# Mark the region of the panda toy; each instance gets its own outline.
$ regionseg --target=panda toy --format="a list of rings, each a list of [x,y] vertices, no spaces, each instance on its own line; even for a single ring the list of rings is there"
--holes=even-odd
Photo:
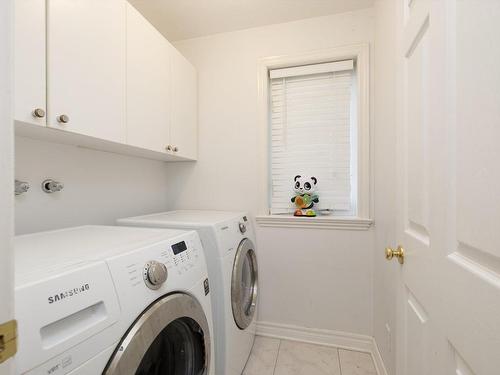
[[[294,189],[295,195],[291,198],[291,202],[295,204],[296,208],[294,212],[294,216],[298,216],[315,217],[317,212],[313,209],[314,203],[319,203],[319,196],[315,193],[317,182],[317,177],[303,177],[300,175],[294,176]]]

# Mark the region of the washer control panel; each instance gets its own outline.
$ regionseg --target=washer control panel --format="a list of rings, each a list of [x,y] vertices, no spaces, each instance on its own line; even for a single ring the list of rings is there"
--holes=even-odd
[[[171,237],[163,239],[157,235],[153,238],[154,244],[137,245],[137,249],[129,252],[123,252],[107,260],[122,312],[131,319],[135,319],[143,310],[147,306],[162,295],[175,291],[188,291],[194,286],[200,286],[200,281],[208,277],[204,258],[204,254],[201,242],[197,233],[193,231],[185,231],[165,230],[165,234]]]
[[[180,275],[185,272],[194,267],[199,257],[199,251],[200,251],[193,241],[190,240],[186,241],[182,241],[171,246],[171,252],[168,260],[167,267],[172,268],[173,272],[175,272]]]
[[[204,267],[199,267],[204,264],[204,258],[202,246],[198,236],[194,233],[185,235],[174,241],[163,241],[152,246],[130,254],[118,257],[112,261],[113,265],[112,268],[117,270],[120,269],[120,276],[114,276],[122,280],[120,285],[124,287],[146,287],[152,290],[160,290],[164,285],[175,286],[179,281],[179,277],[187,277],[191,279],[201,278]]]
[[[189,239],[171,244],[167,248],[162,251],[158,260],[164,264],[169,272],[177,275],[181,275],[193,268],[198,263],[201,249],[199,242],[189,238]]]

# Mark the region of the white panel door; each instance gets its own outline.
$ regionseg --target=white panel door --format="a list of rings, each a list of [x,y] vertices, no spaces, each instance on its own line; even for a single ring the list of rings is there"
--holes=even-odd
[[[198,117],[197,112],[198,100],[197,74],[196,70],[188,60],[181,54],[177,50],[173,49],[172,58],[172,73],[173,81],[172,96],[173,106],[172,110],[171,141],[173,146],[174,154],[186,158],[195,160],[197,156],[198,132]]]
[[[406,254],[405,264],[401,266],[401,287],[399,291],[396,364],[396,375],[444,375],[438,354],[444,341],[438,320],[441,304],[439,300],[439,267],[435,261],[442,255],[443,210],[437,198],[437,190],[439,186],[438,165],[442,148],[438,134],[442,121],[442,95],[445,82],[441,69],[444,53],[437,44],[442,25],[437,18],[439,10],[432,0],[401,0],[402,5],[400,21],[400,103],[400,126],[398,130],[398,187],[399,197],[397,225],[398,243],[404,247]],[[440,105],[434,105],[439,100]]]
[[[46,121],[46,27],[45,0],[15,0],[14,44],[15,88],[14,113],[15,119],[24,122],[45,126]]]
[[[497,68],[500,63],[499,25],[500,3],[494,0],[477,1],[473,0],[401,0],[399,96],[400,124],[398,131],[398,243],[405,248],[405,261],[400,270],[397,340],[397,375],[498,375],[500,370],[500,233],[498,226],[500,219],[500,148],[497,143],[500,138],[500,75]]]
[[[451,84],[456,90],[450,114],[450,138],[452,143],[449,154],[454,156],[448,161],[452,184],[448,210],[449,230],[445,252],[446,256],[443,269],[443,279],[445,290],[443,297],[445,321],[444,326],[457,374],[500,375],[500,69],[500,0],[455,0],[449,16],[449,37],[454,46],[455,64],[449,73],[453,80]]]
[[[126,16],[126,2],[122,0],[47,0],[47,55],[48,115],[47,120],[48,126],[94,137],[124,143],[126,136],[125,112]],[[60,121],[62,115],[68,116],[66,123]]]
[[[127,4],[127,143],[136,146],[160,152],[167,152],[166,148],[170,143],[171,100],[170,96],[171,84],[171,67],[170,55],[173,48],[161,34],[131,5]]]

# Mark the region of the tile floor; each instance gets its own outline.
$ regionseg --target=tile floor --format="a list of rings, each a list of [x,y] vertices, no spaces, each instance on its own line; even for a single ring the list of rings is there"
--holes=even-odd
[[[324,346],[257,336],[255,342],[253,349],[242,375],[377,375],[375,367],[370,354]]]

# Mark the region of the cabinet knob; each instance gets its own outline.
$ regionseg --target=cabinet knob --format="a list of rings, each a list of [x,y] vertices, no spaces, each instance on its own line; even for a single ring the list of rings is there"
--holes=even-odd
[[[172,150],[172,146],[171,145],[167,145],[165,148],[166,151],[171,151]]]
[[[33,117],[38,118],[44,118],[45,116],[45,111],[41,108],[35,108],[32,113]]]
[[[175,146],[171,149],[175,152],[178,152],[179,150],[180,149],[176,146]]]
[[[60,124],[61,123],[65,124],[69,122],[69,117],[67,115],[63,114],[59,116],[58,115],[57,120]]]

